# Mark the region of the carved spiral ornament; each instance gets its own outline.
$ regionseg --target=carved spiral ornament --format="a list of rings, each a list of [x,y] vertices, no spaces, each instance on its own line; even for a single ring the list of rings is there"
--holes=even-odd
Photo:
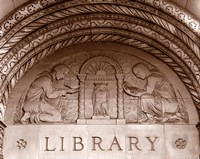
[[[21,77],[34,65],[57,50],[71,45],[88,42],[106,41],[118,43],[135,47],[140,49],[158,58],[172,68],[178,75],[190,92],[199,112],[200,94],[200,52],[199,48],[200,44],[200,22],[194,18],[185,11],[166,0],[138,0],[134,1],[128,0],[110,0],[106,1],[102,0],[75,0],[71,1],[57,0],[45,1],[47,0],[36,0],[30,2],[18,9],[3,20],[0,24],[0,98],[4,105],[6,104],[13,89]],[[91,67],[97,69],[95,73],[99,70],[108,71],[118,71],[104,63],[99,64]]]

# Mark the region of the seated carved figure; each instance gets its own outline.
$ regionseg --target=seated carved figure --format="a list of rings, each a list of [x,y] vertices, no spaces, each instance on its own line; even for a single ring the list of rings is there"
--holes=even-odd
[[[72,93],[77,92],[77,89],[72,89],[68,87],[64,87],[63,89],[55,89],[53,86],[53,80],[59,80],[64,79],[64,77],[68,74],[69,70],[65,65],[56,65],[52,70],[51,72],[45,72],[38,76],[32,83],[28,89],[23,105],[23,109],[24,113],[23,117],[21,118],[21,122],[24,124],[28,122],[28,119],[30,123],[51,122],[61,122],[61,114],[56,105],[57,103],[58,105],[58,98],[64,96],[68,93]]]
[[[109,102],[109,93],[107,88],[107,84],[105,83],[96,83],[95,86],[94,90],[92,94],[92,99],[94,111],[94,116],[108,116]]]
[[[162,122],[180,120],[188,120],[187,114],[188,113],[183,110],[183,106],[179,103],[173,87],[169,80],[162,75],[158,70],[154,71],[149,69],[146,65],[140,63],[133,66],[133,72],[136,77],[143,80],[146,80],[146,84],[144,88],[142,89],[135,87],[134,87],[129,84],[125,82],[124,81],[123,87],[124,91],[128,94],[132,96],[138,96],[140,99],[140,104],[142,112],[146,115],[146,118],[142,119],[141,122],[143,121],[150,120],[154,122]]]

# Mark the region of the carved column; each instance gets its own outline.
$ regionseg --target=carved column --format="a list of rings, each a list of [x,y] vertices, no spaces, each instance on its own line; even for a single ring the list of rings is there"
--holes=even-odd
[[[85,105],[85,101],[84,97],[85,89],[85,82],[86,74],[79,74],[78,77],[80,81],[79,96],[79,107],[78,118],[80,119],[84,119],[85,117],[84,115],[85,111],[84,113]]]
[[[118,90],[117,89],[118,94],[117,95],[118,99],[117,104],[118,102],[118,119],[124,119],[124,112],[123,97],[123,91],[122,84],[124,76],[123,74],[116,74]]]
[[[0,120],[0,159],[3,159],[3,146],[4,134],[4,130],[6,127],[6,125],[2,122]]]

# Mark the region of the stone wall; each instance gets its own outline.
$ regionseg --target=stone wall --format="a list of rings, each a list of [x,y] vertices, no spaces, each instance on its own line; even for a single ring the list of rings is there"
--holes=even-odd
[[[189,125],[170,125],[172,124],[160,125],[133,124],[135,125],[33,125],[35,126],[27,125],[9,126],[6,130],[5,149],[4,151],[5,159],[72,159],[80,159],[84,158],[91,159],[105,158],[110,159],[124,159],[128,158],[133,159],[135,158],[140,159],[147,159],[145,158],[154,159],[187,159],[189,158],[198,159],[199,154],[198,137],[198,133],[195,126]],[[32,133],[24,133],[28,131]]]

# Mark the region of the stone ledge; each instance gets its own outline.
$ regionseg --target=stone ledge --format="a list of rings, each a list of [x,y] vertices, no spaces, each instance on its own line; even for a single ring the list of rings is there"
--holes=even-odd
[[[77,122],[78,125],[86,125],[84,124],[89,125],[125,125],[126,123],[125,119],[78,119]]]

